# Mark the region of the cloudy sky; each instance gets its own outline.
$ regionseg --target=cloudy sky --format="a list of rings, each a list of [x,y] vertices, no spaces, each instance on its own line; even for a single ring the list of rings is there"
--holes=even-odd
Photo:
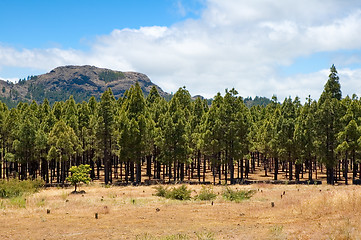
[[[144,0],[79,0],[75,1],[71,0],[0,0],[0,79],[13,80],[33,75],[45,73],[58,66],[65,65],[91,65],[123,71],[137,71],[147,74],[152,81],[168,92],[175,92],[179,87],[186,86],[192,95],[200,94],[211,98],[218,92],[224,93],[224,89],[233,87],[244,97],[264,96],[269,97],[275,95],[280,99],[298,96],[304,100],[309,94],[313,98],[318,98],[328,77],[330,66],[334,63],[339,73],[343,95],[361,94],[361,0],[304,0],[300,1],[288,0]]]

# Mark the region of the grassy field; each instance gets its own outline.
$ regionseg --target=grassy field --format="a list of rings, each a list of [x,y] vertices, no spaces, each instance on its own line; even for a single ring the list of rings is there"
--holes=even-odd
[[[189,200],[185,201],[173,200],[155,196],[156,191],[154,186],[124,187],[105,187],[99,184],[94,184],[80,187],[86,194],[71,194],[73,188],[64,189],[49,188],[23,198],[0,200],[0,239],[158,239],[361,239],[361,188],[357,186],[297,185],[279,185],[263,184],[243,186],[236,185],[231,189],[254,190],[254,194],[250,199],[239,202],[228,201],[221,196],[225,186],[214,186],[213,191],[218,195],[214,201]],[[192,190],[192,197],[196,196],[202,190],[200,185],[186,186]],[[94,217],[98,212],[98,220]]]

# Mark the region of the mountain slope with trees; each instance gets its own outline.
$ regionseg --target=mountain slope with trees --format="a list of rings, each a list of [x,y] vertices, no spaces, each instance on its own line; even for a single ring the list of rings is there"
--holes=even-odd
[[[0,99],[13,107],[18,101],[26,101],[30,102],[34,100],[39,103],[46,97],[51,105],[56,101],[64,101],[72,95],[77,103],[88,99],[93,95],[97,100],[107,88],[111,88],[115,97],[118,98],[133,85],[138,82],[143,92],[147,95],[152,87],[155,86],[162,97],[169,95],[151,81],[146,75],[135,72],[123,72],[91,66],[85,66],[68,66],[58,67],[52,70],[48,73],[36,76],[30,76],[25,79],[21,79],[16,84],[0,80]]]
[[[15,175],[21,179],[41,177],[48,183],[64,183],[72,166],[87,164],[91,167],[90,178],[100,179],[107,184],[118,182],[139,184],[147,180],[175,182],[192,181],[206,182],[206,176],[213,178],[213,183],[241,183],[247,181],[257,168],[262,167],[265,177],[274,180],[300,181],[305,178],[309,183],[319,179],[320,173],[326,173],[328,185],[338,182],[357,183],[361,180],[361,102],[357,96],[342,98],[341,89],[336,68],[332,65],[328,80],[318,101],[309,98],[302,106],[299,98],[292,99],[288,96],[281,104],[275,96],[267,106],[258,105],[248,108],[235,89],[227,90],[223,97],[219,92],[214,98],[211,105],[205,99],[197,98],[194,102],[185,87],[179,89],[168,103],[154,85],[146,97],[138,81],[120,96],[116,98],[111,88],[104,91],[98,101],[93,95],[87,102],[77,103],[72,95],[65,101],[55,102],[52,107],[46,98],[40,105],[34,101],[30,103],[20,103],[10,111],[4,103],[0,103],[0,176],[5,179]]]

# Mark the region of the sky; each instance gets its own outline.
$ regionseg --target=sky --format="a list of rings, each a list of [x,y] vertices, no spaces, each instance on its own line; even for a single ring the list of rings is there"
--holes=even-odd
[[[306,0],[300,1],[286,0],[103,0],[0,0],[0,79],[13,81],[32,75],[44,74],[56,67],[67,65],[90,65],[122,71],[136,71],[148,75],[152,81],[169,93],[176,92],[179,87],[185,86],[193,96],[199,94],[211,99],[218,92],[224,93],[225,89],[235,88],[240,96],[248,97],[276,95],[280,101],[287,97],[299,97],[303,100],[310,95],[314,99],[318,99],[328,78],[330,68],[334,63],[339,75],[343,96],[355,94],[361,96],[361,0]]]

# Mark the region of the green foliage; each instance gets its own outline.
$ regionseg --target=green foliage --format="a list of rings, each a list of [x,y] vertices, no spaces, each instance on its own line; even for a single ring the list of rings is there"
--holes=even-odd
[[[43,102],[44,98],[48,99],[48,100],[51,105],[55,103],[56,102],[63,101],[67,100],[70,96],[74,96],[74,100],[77,102],[80,102],[90,98],[91,94],[88,92],[80,88],[64,87],[66,88],[56,88],[46,89],[44,85],[40,84],[30,84],[28,88],[28,93],[27,98],[32,99],[38,102]]]
[[[74,131],[74,129],[68,126],[62,119],[55,124],[53,128],[49,134],[48,142],[51,147],[48,153],[48,160],[52,160],[54,159],[59,161],[63,161],[65,160],[75,153],[80,150],[79,140]]]
[[[89,173],[91,170],[90,166],[81,164],[82,165],[77,166],[73,166],[68,170],[71,172],[71,176],[67,177],[67,179],[66,180],[72,183],[75,187],[75,192],[78,184],[82,182],[86,184],[90,182],[91,180],[90,176],[89,178]]]
[[[25,196],[22,195],[20,196],[13,197],[9,199],[9,203],[13,206],[20,208],[26,208],[26,200]]]
[[[105,81],[106,83],[114,81],[120,79],[124,79],[125,77],[124,73],[120,72],[110,71],[104,71],[99,74],[99,78],[101,81]]]
[[[182,185],[179,187],[174,187],[169,193],[169,194],[168,198],[172,199],[181,200],[190,200],[191,196],[191,190],[188,190],[186,185]]]
[[[271,101],[270,99],[266,97],[262,97],[256,96],[253,100],[252,97],[248,97],[244,99],[244,102],[247,107],[250,108],[254,106],[261,106],[266,107],[269,103],[270,105]]]
[[[226,187],[223,192],[222,194],[225,199],[229,201],[241,202],[242,201],[250,198],[254,195],[255,191],[253,190],[234,190],[228,187]]]
[[[30,194],[35,192],[39,190],[40,188],[44,186],[44,182],[43,181],[39,179],[31,180],[23,180],[23,181],[15,179],[11,179],[7,180],[0,180],[0,198],[9,198],[20,197],[26,194]]]
[[[153,188],[156,190],[156,193],[153,195],[161,197],[166,197],[169,192],[169,191],[168,187],[164,187],[163,185],[158,185]]]
[[[178,187],[174,187],[171,189],[167,188],[169,187],[164,187],[161,185],[155,187],[156,191],[156,196],[164,197],[169,199],[182,200],[190,200],[191,198],[191,190],[188,189],[186,185],[182,185],[177,188]]]
[[[199,194],[195,197],[195,199],[202,200],[202,201],[213,200],[217,197],[217,194],[215,194],[212,187],[210,186],[202,186],[202,187]]]
[[[18,103],[19,102],[14,100],[10,97],[0,97],[0,101],[3,103],[5,103],[8,108],[15,108],[17,105]]]

